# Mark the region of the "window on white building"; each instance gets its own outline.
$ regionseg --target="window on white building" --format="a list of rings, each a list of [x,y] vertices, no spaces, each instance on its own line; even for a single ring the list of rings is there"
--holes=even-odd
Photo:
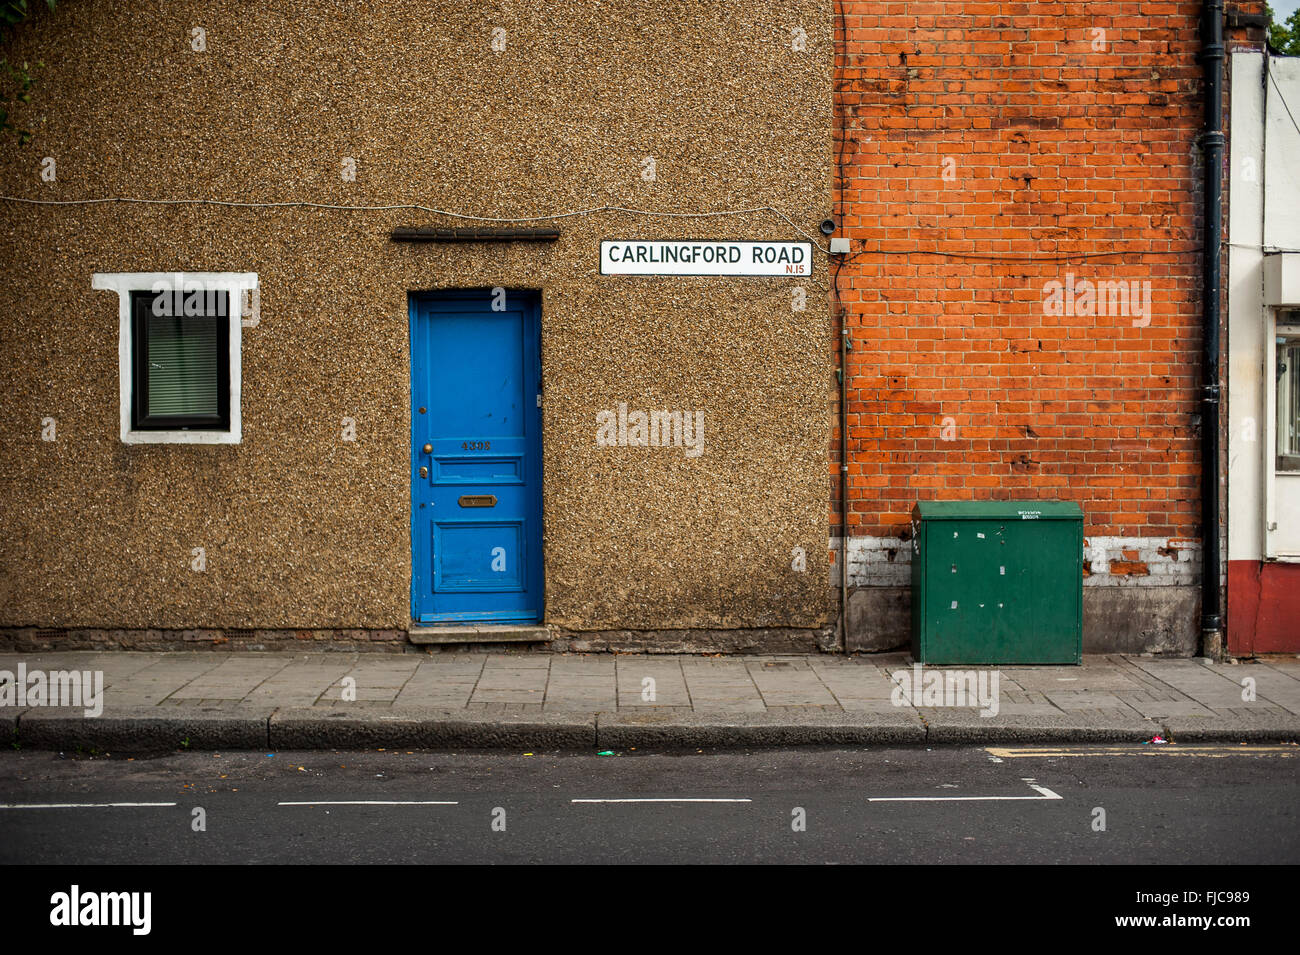
[[[1277,343],[1277,471],[1300,471],[1300,338],[1279,337]]]

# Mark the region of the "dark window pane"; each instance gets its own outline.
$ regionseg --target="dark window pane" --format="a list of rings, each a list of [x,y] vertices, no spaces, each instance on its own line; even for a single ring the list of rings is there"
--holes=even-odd
[[[227,292],[157,293],[133,292],[133,428],[149,430],[185,429],[196,430],[228,430],[230,426],[229,397],[229,326]]]
[[[216,416],[218,412],[218,386],[217,321],[217,316],[187,317],[158,316],[150,313],[147,325],[148,382],[149,386],[147,411],[150,416]]]

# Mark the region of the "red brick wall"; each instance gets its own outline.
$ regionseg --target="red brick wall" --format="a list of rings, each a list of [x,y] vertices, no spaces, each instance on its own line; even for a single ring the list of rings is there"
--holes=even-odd
[[[1200,366],[1200,76],[1197,2],[895,2],[843,0],[836,91],[842,158],[837,207],[854,251],[837,278],[853,348],[849,358],[849,513],[851,535],[897,536],[917,499],[1059,498],[1081,502],[1087,534],[1147,537],[1199,537],[1199,439],[1197,425]],[[1069,281],[1150,282],[1151,309],[1115,314],[1108,295],[1104,315],[1045,315],[1046,283]],[[838,533],[838,504],[832,504],[832,534]]]

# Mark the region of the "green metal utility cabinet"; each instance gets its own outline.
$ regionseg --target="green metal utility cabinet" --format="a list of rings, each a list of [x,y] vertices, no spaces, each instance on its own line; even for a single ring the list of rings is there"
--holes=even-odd
[[[1005,502],[920,502],[913,508],[912,575],[912,651],[915,661],[928,664],[1081,664],[1083,512],[1076,503],[1055,501]]]

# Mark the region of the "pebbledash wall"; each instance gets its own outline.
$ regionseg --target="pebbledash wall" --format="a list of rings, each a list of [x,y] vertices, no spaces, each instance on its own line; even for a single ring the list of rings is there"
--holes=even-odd
[[[1084,650],[1194,654],[1199,637],[1200,519],[1200,417],[1201,77],[1198,2],[877,3],[844,2],[845,53],[837,71],[837,148],[843,157],[837,197],[853,247],[836,280],[850,335],[848,417],[849,645],[871,649],[900,646],[908,639],[910,508],[923,499],[1065,499],[1079,502],[1085,514]],[[1240,3],[1230,12],[1263,14],[1263,3]]]
[[[423,290],[508,288],[540,291],[545,615],[560,648],[807,649],[832,643],[833,611],[825,532],[833,375],[827,258],[819,251],[807,279],[601,276],[601,239],[805,239],[832,210],[832,0],[667,4],[653,0],[488,4],[467,0],[134,3],[86,0],[35,10],[6,50],[11,61],[42,62],[32,104],[11,117],[33,135],[23,147],[10,132],[0,145],[0,307],[6,330],[0,394],[0,625],[7,646],[276,646],[303,639],[338,646],[403,646],[411,619],[411,370],[408,295]],[[258,289],[257,313],[233,325],[242,349],[238,444],[134,444],[119,436],[119,300],[98,273],[230,273]],[[410,244],[389,239],[396,226],[500,226],[411,209],[366,211],[274,205],[289,201],[344,206],[410,205],[515,220],[604,206],[719,216],[676,218],[608,211],[520,224],[560,230],[556,243]],[[704,451],[597,446],[597,415],[620,405],[702,411]],[[173,204],[199,198],[247,205]],[[95,202],[117,197],[168,203]]]

